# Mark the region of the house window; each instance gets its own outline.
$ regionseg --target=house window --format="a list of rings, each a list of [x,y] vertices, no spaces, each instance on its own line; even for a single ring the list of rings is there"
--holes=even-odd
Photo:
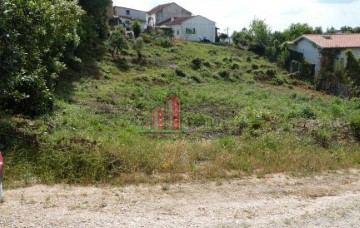
[[[130,16],[128,15],[130,15],[130,10],[126,10],[126,15]]]
[[[180,31],[178,29],[176,32],[177,35],[180,35]]]
[[[186,34],[196,34],[196,32],[195,28],[186,28]]]

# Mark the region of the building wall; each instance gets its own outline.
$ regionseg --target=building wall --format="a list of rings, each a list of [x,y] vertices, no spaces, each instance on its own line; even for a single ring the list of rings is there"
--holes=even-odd
[[[155,24],[158,24],[162,22],[171,18],[178,17],[187,16],[191,16],[192,14],[192,13],[179,6],[176,4],[172,4],[168,6],[156,13],[155,18]]]
[[[313,64],[315,64],[315,74],[317,74],[320,70],[320,64],[321,56],[317,48],[317,47],[314,46],[314,44],[305,39],[301,39],[297,44],[297,45],[290,47],[290,49],[304,54],[304,59],[309,62]]]
[[[195,41],[199,41],[199,37],[201,39],[205,37],[211,41],[211,42],[215,42],[215,22],[211,21],[206,18],[201,16],[197,16],[182,23],[181,36],[186,39],[189,40]],[[191,35],[191,30],[195,31],[195,33]]]
[[[290,49],[304,54],[304,57],[306,61],[310,62],[315,65],[315,74],[318,74],[320,70],[321,66],[320,65],[321,55],[318,50],[316,46],[311,42],[305,39],[303,39],[296,44],[298,45],[290,46]],[[346,65],[346,55],[345,53],[347,49],[342,49],[339,55],[337,60],[343,62],[344,66]],[[350,48],[355,58],[359,58],[360,56],[360,47],[358,48]]]
[[[346,54],[346,50],[348,49],[343,49],[345,50],[342,50],[339,56],[339,60],[341,61],[342,59],[344,62],[344,66],[345,66],[347,61]],[[351,50],[356,59],[358,59],[360,56],[360,47],[358,48],[351,48]]]
[[[128,20],[130,21],[134,21],[132,20],[138,19],[139,21],[142,25],[143,30],[147,28],[148,20],[148,16],[147,12],[136,10],[124,7],[116,7],[114,8],[115,16],[118,16],[119,18],[123,18],[122,21],[125,18],[132,18]]]
[[[174,25],[170,27],[173,29],[174,34],[174,38],[178,39],[182,39],[183,38],[182,27],[181,25]]]

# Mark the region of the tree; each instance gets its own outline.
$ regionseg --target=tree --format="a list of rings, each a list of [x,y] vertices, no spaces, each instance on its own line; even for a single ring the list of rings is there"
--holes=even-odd
[[[138,59],[138,61],[141,61],[142,59],[142,50],[144,46],[144,42],[142,38],[140,37],[136,39],[134,44],[134,48],[137,53]]]
[[[132,24],[132,29],[134,33],[135,38],[138,38],[140,36],[141,30],[141,26],[138,20],[136,19]]]
[[[12,0],[2,0],[0,4],[0,85],[2,89],[0,92],[0,104],[3,108],[33,116],[44,113],[52,109],[51,95],[48,91],[52,91],[55,80],[60,72],[66,67],[62,60],[72,49],[71,47],[76,47],[80,41],[76,31],[82,11],[76,1],[68,0],[17,0],[15,5]]]
[[[259,45],[265,47],[268,45],[269,45],[271,38],[271,28],[265,22],[265,20],[263,20],[255,18],[256,19],[253,19],[249,26],[249,27],[248,31],[250,36],[252,39],[252,43],[255,45]]]
[[[107,18],[106,14],[107,8],[111,5],[112,1],[110,0],[79,0],[79,4],[86,12],[87,17],[91,17],[94,22],[96,26],[96,31],[100,38],[105,39],[107,35],[107,31],[106,24]]]
[[[302,35],[306,34],[310,34],[319,33],[321,28],[322,27],[317,28],[317,31],[314,30],[311,26],[306,23],[303,24],[299,23],[293,23],[286,29],[283,32],[285,36],[287,41],[289,41],[293,40]]]
[[[118,28],[111,34],[108,40],[109,51],[111,52],[113,59],[115,59],[115,55],[117,55],[120,51],[128,49],[128,43],[125,36],[125,31],[123,30],[124,29]]]
[[[225,33],[221,33],[219,36],[220,40],[223,42],[230,37],[226,34]]]
[[[246,47],[250,50],[257,54],[261,55],[265,54],[265,50],[268,45],[270,44],[271,40],[271,29],[265,22],[265,20],[263,20],[255,18],[251,22],[248,29],[247,28],[243,28],[241,32],[237,32],[235,31],[232,36],[233,41],[237,45],[241,45]]]
[[[350,85],[351,85],[354,91],[355,95],[360,95],[360,65],[359,61],[356,60],[351,50],[347,50],[346,53],[347,59],[347,63],[345,69],[345,77],[350,81]]]

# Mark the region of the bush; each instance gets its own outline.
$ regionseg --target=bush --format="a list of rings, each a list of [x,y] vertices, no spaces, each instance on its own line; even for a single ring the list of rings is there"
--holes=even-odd
[[[166,48],[173,47],[174,45],[174,44],[170,38],[166,37],[161,37],[160,39],[159,37],[155,43],[156,45]]]
[[[317,129],[312,131],[312,135],[317,144],[325,148],[329,148],[333,135],[333,133],[331,129],[327,127],[321,127]]]
[[[29,116],[33,117],[39,115],[41,115],[53,110],[54,101],[52,94],[47,87],[44,79],[40,77],[36,76],[21,76],[13,83],[13,88],[9,88],[5,92],[0,99],[2,104],[4,108],[10,109],[15,113],[22,113]]]
[[[132,29],[134,33],[135,38],[138,38],[140,36],[141,30],[141,26],[138,20],[137,19],[133,22],[132,27]]]
[[[299,111],[298,115],[300,116],[298,117],[302,117],[308,119],[315,119],[316,117],[316,115],[314,111],[308,106],[305,107]]]
[[[152,39],[150,35],[146,34],[142,34],[142,36],[141,36],[144,42],[147,43],[152,43]]]
[[[233,63],[235,64],[232,64],[231,69],[234,70],[239,69],[240,68],[238,64],[237,63]]]
[[[225,70],[222,70],[218,72],[219,76],[223,78],[224,79],[228,79],[230,75],[229,76],[229,72]]]
[[[202,60],[200,58],[196,58],[192,60],[192,67],[195,71],[196,70],[200,69],[202,64]]]
[[[180,69],[176,69],[175,71],[176,75],[182,77],[186,77],[186,73],[185,73]]]
[[[272,80],[275,85],[283,85],[285,83],[284,79],[280,77],[277,77]]]
[[[267,70],[266,71],[266,75],[270,77],[270,78],[274,78],[276,74],[276,71],[273,69],[269,69]]]
[[[358,117],[353,118],[350,123],[350,126],[353,134],[356,139],[360,142],[360,116],[356,116]]]

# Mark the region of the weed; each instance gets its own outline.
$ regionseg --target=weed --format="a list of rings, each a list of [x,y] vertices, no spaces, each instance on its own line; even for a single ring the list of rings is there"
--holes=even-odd
[[[96,64],[106,76],[95,78],[100,73],[93,70],[94,64],[75,71],[69,71],[67,76],[59,80],[54,113],[30,120],[22,116],[12,116],[0,111],[0,147],[8,164],[4,178],[9,186],[23,186],[39,183],[79,183],[83,184],[110,183],[134,183],[163,181],[166,175],[172,180],[179,180],[184,173],[193,179],[233,177],[249,174],[263,175],[271,172],[310,173],[330,169],[353,167],[360,164],[360,156],[358,145],[349,135],[359,139],[358,120],[359,104],[358,99],[342,100],[307,89],[308,84],[298,81],[290,92],[288,88],[277,88],[270,84],[272,80],[278,78],[286,82],[288,76],[274,65],[245,51],[226,47],[182,41],[178,41],[169,48],[160,48],[160,40],[151,36],[149,41],[143,34],[144,45],[142,51],[147,61],[140,65],[131,63],[137,52],[130,50],[120,59],[112,60],[110,54]],[[164,101],[170,94],[176,94],[181,100],[181,124],[185,129],[177,134],[156,133],[152,134],[139,134],[144,125],[151,126],[151,112],[154,107],[164,107]],[[198,66],[201,59],[200,68],[195,72],[192,65],[192,60]]]
[[[229,73],[227,70],[222,70],[218,72],[219,76],[224,79],[229,79],[230,74]]]
[[[192,63],[192,67],[195,71],[196,70],[200,69],[202,64],[202,60],[200,58],[196,58],[194,59],[193,59],[191,63]]]
[[[360,142],[360,115],[358,115],[352,119],[350,123],[351,129],[353,134],[356,139]]]
[[[182,77],[186,77],[186,73],[180,69],[176,69],[175,72],[177,76]]]

